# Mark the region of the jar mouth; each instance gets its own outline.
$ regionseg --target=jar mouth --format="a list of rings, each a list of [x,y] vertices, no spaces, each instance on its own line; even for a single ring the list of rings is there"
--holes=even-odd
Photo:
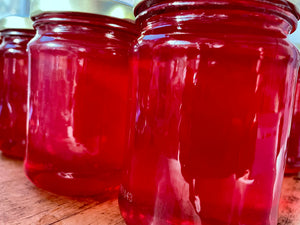
[[[109,27],[112,29],[116,29],[125,31],[130,34],[137,35],[137,29],[135,23],[130,20],[127,20],[110,17],[105,16],[86,13],[72,12],[53,12],[49,13],[44,13],[37,16],[33,18],[34,23],[33,24],[34,28],[39,29],[39,27],[43,26],[47,24],[54,24],[62,26],[65,25],[69,25],[75,28],[81,26],[89,27],[92,29],[96,28],[97,29],[101,27]]]
[[[135,0],[134,9],[134,15],[136,16],[143,11],[155,5],[160,4],[168,3],[169,6],[174,4],[174,6],[187,3],[188,4],[192,4],[196,6],[195,4],[200,5],[216,5],[220,4],[226,6],[224,5],[229,5],[234,4],[240,2],[244,2],[248,4],[252,2],[260,2],[265,4],[269,4],[276,5],[279,7],[284,8],[288,8],[292,11],[294,11],[294,13],[298,20],[300,20],[300,11],[299,7],[297,3],[294,3],[294,4],[287,0],[245,0],[243,1],[235,0],[228,2],[229,1],[219,0],[215,1],[203,0],[198,1],[196,0],[193,1],[187,0],[176,1],[172,0]],[[295,0],[292,1],[295,2]]]
[[[137,21],[143,18],[164,13],[172,12],[177,11],[179,15],[179,13],[184,11],[200,9],[207,10],[213,9],[214,10],[220,10],[220,12],[225,9],[236,10],[242,10],[255,12],[259,12],[267,14],[273,14],[283,18],[290,23],[293,27],[292,32],[297,28],[297,22],[300,18],[300,14],[295,5],[285,0],[230,0],[232,1],[224,0],[218,0],[214,1],[208,0],[148,0],[143,0],[137,2],[134,9],[134,13],[136,17]]]
[[[1,36],[11,35],[12,36],[29,36],[33,37],[35,34],[35,30],[23,29],[6,29],[2,31],[1,32]]]
[[[80,0],[32,0],[30,10],[30,16],[35,17],[43,13],[56,12],[77,12],[88,13],[98,15],[108,16],[121,19],[126,19],[134,21],[134,17],[132,11],[132,5],[125,1],[117,0],[90,0],[86,1]]]

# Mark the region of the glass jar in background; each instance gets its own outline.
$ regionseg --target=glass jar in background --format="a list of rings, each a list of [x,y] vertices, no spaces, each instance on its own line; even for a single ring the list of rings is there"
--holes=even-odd
[[[294,109],[292,123],[290,134],[287,144],[287,158],[285,172],[286,174],[291,175],[295,174],[300,173],[300,84],[299,75],[298,78],[295,97]]]
[[[296,90],[294,107],[292,123],[291,130],[287,145],[287,159],[285,173],[288,174],[295,174],[300,173],[300,78],[298,73],[298,78]],[[298,27],[296,31],[290,37],[291,42],[295,44],[299,51],[300,47],[300,22],[298,22]]]
[[[37,34],[29,44],[30,92],[28,127],[28,149],[25,161],[25,170],[28,177],[35,185],[52,192],[65,195],[84,196],[99,194],[103,194],[107,197],[116,193],[119,186],[128,136],[129,109],[131,105],[131,83],[132,77],[129,68],[131,57],[130,51],[132,42],[136,35],[136,29],[133,21],[132,7],[120,1],[102,0],[90,0],[86,1],[78,0],[33,0],[31,7],[31,14]]]
[[[0,149],[4,155],[20,158],[24,158],[26,146],[26,124],[27,102],[28,65],[27,43],[32,39],[35,33],[32,26],[32,22],[30,18],[14,16],[9,16],[0,20],[0,30],[3,40],[0,49]]]
[[[245,224],[249,225],[260,224],[276,225],[279,199],[284,170],[287,137],[290,129],[294,94],[299,64],[299,55],[297,50],[287,39],[287,35],[295,30],[299,16],[294,5],[285,0],[234,0],[156,1],[144,0],[135,6],[136,23],[143,28],[134,48],[133,65],[134,73],[138,78],[136,120],[131,133],[136,134],[130,145],[130,159],[127,164],[126,175],[120,189],[119,202],[121,213],[127,224],[203,224],[207,225],[224,224]]]

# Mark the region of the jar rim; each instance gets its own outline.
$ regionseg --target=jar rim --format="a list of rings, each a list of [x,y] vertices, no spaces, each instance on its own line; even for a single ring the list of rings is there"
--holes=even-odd
[[[33,25],[33,23],[31,19],[27,17],[13,16],[9,16],[2,18],[0,21],[0,31],[2,31],[10,29],[19,29],[30,30],[34,30],[32,23]]]
[[[125,19],[134,21],[135,19],[133,12],[133,6],[129,0],[80,0],[31,0],[30,15],[33,18],[44,13],[59,12],[74,12],[96,14],[101,15],[108,16],[120,19]]]
[[[295,7],[298,13],[300,14],[300,0],[286,0],[291,3],[292,3]]]
[[[142,3],[146,3],[146,8],[152,7],[151,6],[159,3],[165,1],[163,0],[133,0],[134,15],[137,16],[143,9],[141,10],[139,9]],[[300,19],[300,0],[283,0],[281,1],[286,1],[287,5],[289,2],[292,11],[294,11],[294,13],[297,17],[297,21],[298,20]],[[267,2],[270,0],[263,0],[261,1]],[[177,0],[174,0],[174,4],[177,4],[176,1]]]

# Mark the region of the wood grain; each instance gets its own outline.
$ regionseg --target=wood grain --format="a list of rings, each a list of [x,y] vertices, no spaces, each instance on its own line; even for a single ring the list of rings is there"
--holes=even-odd
[[[125,225],[119,211],[117,199],[109,200],[104,200],[99,197],[91,198],[73,198],[56,195],[37,188],[25,177],[23,170],[23,165],[22,161],[14,160],[4,157],[0,153],[0,225],[91,225]],[[282,192],[280,207],[279,225],[300,225],[300,177],[285,177]]]
[[[42,190],[35,187],[26,177],[23,171],[23,161],[13,160],[0,155],[0,225],[47,225],[45,224],[65,225],[82,224],[87,225],[91,224],[96,225],[96,224],[103,225],[125,224],[119,212],[117,199],[105,201],[97,198],[72,198],[63,196],[59,196]]]
[[[300,174],[297,176],[285,177],[284,180],[282,190],[280,203],[279,214],[278,224],[281,225],[300,225]]]

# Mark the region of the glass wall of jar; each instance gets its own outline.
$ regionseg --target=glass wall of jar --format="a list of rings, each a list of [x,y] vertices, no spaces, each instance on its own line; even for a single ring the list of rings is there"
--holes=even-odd
[[[9,16],[0,20],[0,30],[3,40],[0,49],[0,149],[4,155],[20,158],[24,158],[25,154],[26,127],[27,99],[28,67],[27,43],[32,39],[35,33],[33,29],[31,20],[29,18],[14,16]]]
[[[128,135],[128,118],[130,105],[131,75],[129,70],[130,50],[136,31],[133,20],[132,7],[120,1],[102,0],[90,0],[86,1],[78,0],[33,0],[31,7],[31,15],[38,33],[29,44],[30,90],[28,125],[28,149],[25,161],[25,171],[30,180],[37,186],[52,192],[60,194],[81,196],[97,194],[104,194],[109,196],[117,191],[119,185]]]
[[[285,172],[290,175],[300,173],[300,78],[298,73],[298,79],[297,83],[295,99],[293,116],[291,130],[287,146],[287,160]],[[296,31],[290,37],[291,42],[295,44],[299,51],[300,49],[300,22],[298,22],[298,27]]]
[[[136,22],[143,29],[134,47],[133,68],[138,79],[136,118],[132,132],[135,136],[130,145],[130,158],[120,191],[119,198],[121,213],[127,224],[203,224],[207,225],[224,224],[236,225],[241,224],[276,224],[280,191],[284,172],[287,136],[290,129],[294,94],[299,64],[298,50],[287,40],[287,35],[295,30],[299,14],[294,5],[287,0],[191,0],[169,0],[159,1],[145,0],[135,6]]]

